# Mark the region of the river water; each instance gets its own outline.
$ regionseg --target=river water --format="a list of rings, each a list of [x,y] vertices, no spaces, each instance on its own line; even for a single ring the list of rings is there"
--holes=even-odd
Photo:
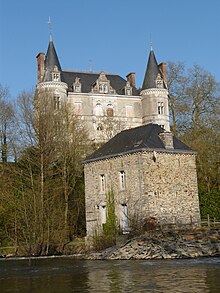
[[[135,292],[176,293],[180,292],[191,293],[201,293],[208,292],[215,293],[220,292],[220,258],[206,258],[187,260],[156,260],[152,261],[134,260],[122,260],[118,261],[112,260],[78,260],[71,257],[49,257],[51,258],[15,259],[0,259],[0,292],[45,293],[65,293],[73,292],[84,293],[91,292],[110,293]]]

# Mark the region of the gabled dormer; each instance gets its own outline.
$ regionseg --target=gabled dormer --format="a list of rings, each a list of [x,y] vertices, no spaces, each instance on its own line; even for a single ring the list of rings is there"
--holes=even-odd
[[[52,81],[59,82],[61,81],[61,73],[58,69],[57,65],[54,65],[54,66],[53,70],[51,74],[52,74]]]
[[[78,77],[76,77],[74,82],[73,85],[73,91],[76,93],[81,93],[82,89],[82,85],[80,81],[80,78]]]
[[[126,85],[124,88],[124,94],[128,96],[131,96],[132,94],[132,88],[129,81],[128,82],[127,80]]]
[[[112,87],[110,84],[110,82],[107,78],[104,72],[105,71],[102,71],[99,76],[98,78],[92,86],[91,92],[102,94],[115,94],[116,92]]]

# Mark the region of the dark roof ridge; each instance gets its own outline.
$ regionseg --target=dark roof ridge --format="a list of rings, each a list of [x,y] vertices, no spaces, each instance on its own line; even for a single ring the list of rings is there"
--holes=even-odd
[[[92,71],[92,72],[88,70],[89,71],[85,70],[77,70],[66,69],[62,70],[62,72],[73,73],[78,73],[89,74],[93,75],[92,74],[98,75],[102,72],[106,73],[104,74],[107,75],[114,75],[118,76],[120,75],[116,73],[106,72],[102,70],[100,71]]]

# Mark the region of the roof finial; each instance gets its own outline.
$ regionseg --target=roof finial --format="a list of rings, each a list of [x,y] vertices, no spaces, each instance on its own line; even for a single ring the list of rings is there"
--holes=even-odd
[[[152,42],[152,34],[150,32],[150,51],[153,51]]]
[[[52,41],[52,24],[50,16],[49,17],[48,22],[48,26],[50,34],[50,41]]]
[[[90,58],[89,63],[90,67],[89,72],[93,73],[92,72],[92,60]]]

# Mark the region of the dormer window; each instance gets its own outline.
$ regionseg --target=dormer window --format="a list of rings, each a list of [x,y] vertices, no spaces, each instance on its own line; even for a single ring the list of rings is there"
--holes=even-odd
[[[60,74],[58,73],[53,73],[53,81],[60,81]]]
[[[76,77],[75,80],[75,82],[73,84],[73,88],[74,92],[79,93],[81,92],[81,85],[80,78]]]
[[[99,85],[99,92],[102,93],[106,93],[104,94],[108,93],[108,85],[103,83],[102,83],[100,84]]]
[[[116,92],[112,87],[109,80],[107,78],[104,72],[102,71],[99,76],[97,80],[93,83],[91,90],[91,92],[95,93],[104,94],[115,94]]]
[[[57,66],[55,65],[52,73],[52,77],[53,81],[58,82],[60,81],[60,73]]]
[[[163,88],[163,80],[161,76],[160,75],[159,73],[156,79],[156,87],[159,88]]]
[[[126,85],[124,89],[125,89],[125,95],[129,95],[128,96],[132,95],[132,88],[129,81],[127,81]]]

